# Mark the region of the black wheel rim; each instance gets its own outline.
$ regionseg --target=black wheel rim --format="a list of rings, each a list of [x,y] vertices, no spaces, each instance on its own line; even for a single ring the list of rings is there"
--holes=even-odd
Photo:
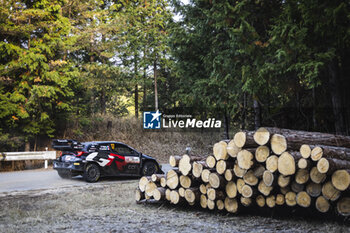
[[[156,169],[154,165],[152,164],[153,165],[149,165],[145,167],[144,172],[147,176],[148,175],[154,174]]]
[[[96,177],[97,173],[97,171],[95,169],[91,168],[90,170],[89,168],[88,175],[88,176],[92,178]]]

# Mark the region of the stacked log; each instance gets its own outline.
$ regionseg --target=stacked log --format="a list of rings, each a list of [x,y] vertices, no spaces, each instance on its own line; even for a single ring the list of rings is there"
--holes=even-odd
[[[258,208],[263,207],[272,208],[284,206],[292,207],[297,206],[304,208],[312,208],[322,213],[336,213],[343,216],[350,216],[350,137],[321,133],[272,128],[261,128],[256,131],[240,132],[236,133],[233,139],[218,142],[213,147],[213,154],[205,157],[185,155],[181,156],[170,156],[169,163],[173,168],[164,175],[154,175],[150,177],[142,177],[135,195],[136,201],[147,200],[164,200],[174,204],[188,204],[192,206],[198,204],[203,208],[237,213],[241,208],[254,206]]]

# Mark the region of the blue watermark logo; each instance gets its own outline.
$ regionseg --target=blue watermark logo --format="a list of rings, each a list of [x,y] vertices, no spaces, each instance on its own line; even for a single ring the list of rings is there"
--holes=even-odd
[[[157,111],[144,112],[143,115],[143,128],[146,129],[160,129],[161,127],[161,114],[158,109]]]

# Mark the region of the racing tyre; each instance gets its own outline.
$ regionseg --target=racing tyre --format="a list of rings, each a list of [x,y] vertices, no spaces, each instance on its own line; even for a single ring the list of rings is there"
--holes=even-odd
[[[158,172],[158,167],[156,163],[151,161],[147,161],[143,166],[142,171],[142,175],[145,176],[149,176]]]
[[[101,173],[99,168],[98,165],[97,165],[93,163],[89,163],[85,168],[84,175],[84,179],[88,182],[97,182],[99,180]]]
[[[58,171],[58,175],[62,178],[64,179],[68,179],[72,178],[72,176],[71,172],[67,171]]]

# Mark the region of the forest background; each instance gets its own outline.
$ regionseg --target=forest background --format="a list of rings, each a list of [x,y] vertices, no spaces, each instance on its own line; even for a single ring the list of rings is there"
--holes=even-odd
[[[253,129],[263,125],[349,135],[350,129],[350,55],[349,1],[336,0],[244,0],[240,1],[222,0],[191,0],[186,4],[178,0],[8,0],[0,0],[0,151],[23,150],[33,150],[54,137],[74,138],[80,140],[122,140],[144,150],[153,151],[157,146],[155,141],[162,132],[145,133],[142,129],[142,112],[158,109],[162,112],[175,112],[181,114],[190,114],[198,119],[216,118],[222,120],[224,127],[219,134],[196,132],[197,138],[186,138],[187,132],[171,132],[161,143],[165,144],[171,141],[183,145],[190,141],[200,148],[213,141],[232,136],[231,132],[240,129]],[[159,151],[171,154],[170,148],[159,147]]]

